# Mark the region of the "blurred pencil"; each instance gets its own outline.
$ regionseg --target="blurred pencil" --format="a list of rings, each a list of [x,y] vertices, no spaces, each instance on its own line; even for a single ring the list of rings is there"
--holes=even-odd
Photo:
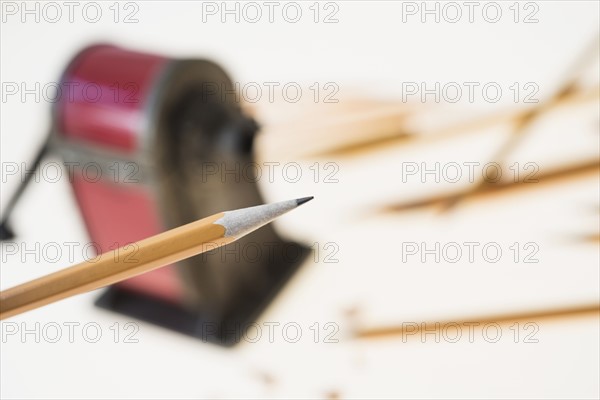
[[[0,292],[0,319],[4,319],[74,295],[93,290],[158,268],[230,243],[270,222],[283,214],[312,199],[312,196],[299,199],[230,211],[222,212],[134,243],[124,246],[117,250],[104,253],[94,260],[84,262],[48,275]]]

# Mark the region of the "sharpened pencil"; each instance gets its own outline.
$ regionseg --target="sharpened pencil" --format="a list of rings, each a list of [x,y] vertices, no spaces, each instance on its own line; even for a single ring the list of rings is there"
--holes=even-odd
[[[0,292],[0,320],[34,309],[65,298],[109,285],[230,243],[269,223],[280,216],[312,199],[312,197],[302,198],[219,213],[122,247],[118,250],[104,253],[92,261],[87,261],[11,288]]]

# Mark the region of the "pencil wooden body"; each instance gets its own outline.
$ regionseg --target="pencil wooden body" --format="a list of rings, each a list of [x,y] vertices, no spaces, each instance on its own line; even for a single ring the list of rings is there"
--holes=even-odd
[[[121,247],[119,250],[105,253],[93,260],[87,261],[54,273],[0,292],[0,320],[73,295],[82,293],[115,283],[122,280],[181,260],[194,255],[199,254],[234,241],[235,237],[225,237],[225,226],[213,223],[224,216],[220,213],[171,230],[141,241]]]

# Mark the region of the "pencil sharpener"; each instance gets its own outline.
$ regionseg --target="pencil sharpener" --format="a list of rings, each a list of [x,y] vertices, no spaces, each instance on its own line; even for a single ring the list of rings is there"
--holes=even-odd
[[[91,240],[100,252],[105,252],[221,211],[263,204],[256,179],[251,179],[252,149],[258,126],[254,120],[243,113],[233,83],[223,69],[208,60],[181,60],[126,50],[112,45],[97,45],[86,48],[73,58],[61,77],[61,88],[69,88],[54,105],[51,150],[59,152],[68,168],[73,171],[71,182],[73,191]],[[253,321],[302,262],[308,251],[304,246],[282,239],[272,226],[268,225],[229,246],[123,281],[108,288],[97,302],[98,306],[219,344],[232,345],[239,341],[245,326]]]

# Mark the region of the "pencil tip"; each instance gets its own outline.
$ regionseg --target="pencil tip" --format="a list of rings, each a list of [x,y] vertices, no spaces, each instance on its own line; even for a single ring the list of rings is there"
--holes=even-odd
[[[299,206],[315,198],[313,197],[315,196],[310,196],[308,197],[307,197],[296,199],[296,203],[298,207]]]

